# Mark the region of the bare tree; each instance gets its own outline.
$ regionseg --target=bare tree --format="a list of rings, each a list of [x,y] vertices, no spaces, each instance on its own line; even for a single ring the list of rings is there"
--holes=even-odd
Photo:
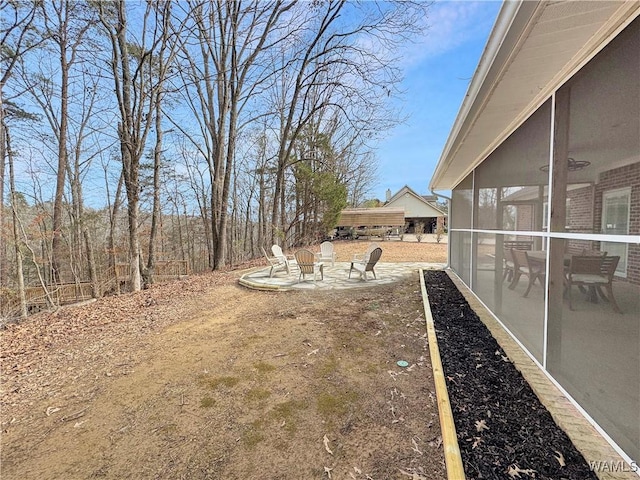
[[[100,19],[111,40],[112,52],[111,65],[120,114],[118,129],[124,183],[128,201],[130,279],[133,291],[141,290],[141,278],[139,266],[139,257],[140,253],[138,232],[139,184],[139,163],[150,126],[149,122],[142,122],[150,115],[151,101],[141,94],[145,91],[140,91],[140,97],[133,94],[139,86],[146,87],[140,71],[144,58],[139,58],[139,69],[132,72],[131,58],[127,34],[127,15],[124,0],[120,0],[111,5],[99,3]],[[112,5],[115,11],[106,11]]]
[[[124,177],[121,169],[119,173],[116,189],[112,201],[109,186],[108,169],[108,162],[103,162],[102,165],[104,171],[107,206],[109,225],[107,245],[108,258],[107,263],[110,271],[115,278],[115,289],[116,293],[120,293],[120,280],[118,277],[116,253],[116,236],[117,220],[120,208],[122,204],[122,192],[124,181]]]
[[[177,33],[171,24],[171,1],[166,1],[156,6],[156,23],[160,23],[160,41],[157,52],[152,59],[153,65],[157,69],[156,96],[154,104],[155,124],[155,144],[153,154],[153,200],[151,226],[145,275],[150,283],[153,283],[156,258],[156,242],[161,213],[160,202],[160,183],[164,135],[163,128],[163,106],[165,94],[165,84],[167,80],[167,75],[177,51]]]
[[[42,37],[47,39],[35,58],[24,59],[21,78],[26,92],[30,94],[34,104],[39,106],[53,137],[47,135],[39,128],[35,135],[42,135],[45,140],[42,145],[49,146],[48,138],[53,138],[50,148],[56,161],[52,168],[56,178],[53,203],[51,252],[48,278],[55,283],[61,282],[61,264],[67,256],[63,242],[65,213],[63,209],[67,177],[71,183],[73,229],[66,237],[69,241],[68,249],[71,253],[68,263],[76,281],[81,281],[81,263],[84,257],[88,259],[87,265],[90,276],[95,286],[96,276],[88,230],[84,229],[86,256],[81,253],[81,228],[84,212],[80,178],[81,164],[91,161],[85,157],[85,143],[89,121],[96,113],[94,108],[98,89],[93,78],[87,74],[87,54],[91,49],[90,31],[98,24],[93,10],[83,3],[60,0],[53,2],[40,3],[42,21],[39,27]]]
[[[192,88],[185,89],[187,102],[199,126],[198,136],[181,129],[207,161],[212,191],[211,205],[213,259],[213,269],[224,267],[226,257],[227,229],[230,187],[237,146],[236,142],[242,111],[252,97],[259,92],[259,86],[273,70],[266,71],[258,62],[262,53],[268,50],[280,40],[275,33],[280,26],[278,20],[293,7],[295,1],[286,2],[281,0],[264,1],[258,0],[229,2],[220,0],[200,1],[193,0],[187,3],[196,41],[195,45],[184,45],[184,58],[186,65],[184,83]]]
[[[53,215],[52,262],[51,266],[53,281],[60,281],[60,269],[59,260],[61,256],[62,218],[62,204],[68,161],[68,123],[70,114],[69,109],[69,80],[70,71],[77,59],[78,48],[82,45],[85,35],[94,23],[86,14],[91,10],[83,8],[82,4],[65,0],[43,4],[43,15],[45,27],[48,31],[46,35],[54,41],[58,50],[60,65],[60,89],[59,96],[60,104],[59,117],[48,116],[58,140],[58,165],[56,175],[56,184]],[[52,16],[46,6],[52,6]]]
[[[210,213],[211,199],[210,201],[211,188],[207,181],[208,171],[208,167],[198,162],[200,156],[189,151],[185,145],[182,145],[180,151],[184,162],[184,166],[187,172],[188,183],[194,195],[202,223],[204,239],[206,246],[208,264],[209,268],[213,268],[213,247],[211,238],[211,234],[212,225]]]
[[[9,147],[6,150],[8,155],[9,171],[9,178],[12,212],[13,236],[16,266],[16,278],[17,282],[20,311],[20,317],[24,318],[27,316],[27,312],[24,277],[23,270],[23,258],[20,246],[21,244],[18,229],[17,198],[16,192],[13,155],[10,145],[10,135],[8,127],[4,127],[4,139]]]
[[[89,146],[89,141],[92,137],[92,128],[90,128],[90,119],[98,113],[95,108],[99,89],[97,81],[86,72],[82,74],[84,87],[82,95],[80,121],[75,130],[71,144],[72,161],[67,162],[67,173],[69,181],[72,199],[71,206],[71,217],[73,221],[73,229],[76,240],[74,244],[78,252],[78,264],[83,256],[85,257],[89,277],[92,287],[92,295],[95,299],[100,296],[94,247],[91,231],[85,209],[85,203],[83,191],[83,178],[85,178],[94,158],[100,156],[105,149],[113,147],[110,145],[101,145],[96,138]],[[84,255],[82,253],[81,244],[84,244]],[[83,274],[82,280],[86,281]]]
[[[129,229],[129,259],[132,290],[136,291],[141,289],[139,222],[140,186],[140,163],[149,133],[153,124],[152,120],[157,102],[161,101],[164,81],[173,57],[175,44],[169,47],[166,19],[170,17],[171,1],[156,2],[148,2],[142,20],[139,43],[133,44],[129,32],[126,3],[124,0],[116,0],[112,3],[98,2],[100,20],[109,38],[111,45],[111,58],[110,65],[114,83],[119,112],[118,134],[125,190],[127,195],[127,209]],[[159,48],[163,53],[168,47],[171,51],[163,62],[163,70],[156,68],[154,60]],[[171,37],[176,38],[178,33],[172,32]]]
[[[375,130],[384,130],[399,121],[384,108],[386,98],[394,94],[400,77],[393,58],[389,55],[397,44],[415,32],[416,18],[426,8],[426,4],[406,2],[390,2],[382,8],[372,2],[359,4],[364,13],[351,23],[342,21],[346,10],[357,6],[344,0],[330,0],[326,2],[308,4],[308,28],[302,30],[303,37],[282,56],[291,80],[287,88],[278,87],[276,114],[280,123],[276,170],[275,195],[281,201],[273,203],[271,219],[273,232],[286,230],[284,210],[284,199],[286,171],[290,165],[296,140],[310,122],[317,121],[319,113],[329,108],[337,111],[361,136],[373,137]]]
[[[6,269],[7,265],[5,239],[2,234],[4,222],[4,193],[5,163],[9,154],[9,145],[7,119],[7,108],[9,108],[6,89],[7,83],[10,79],[19,60],[28,52],[39,47],[45,39],[35,33],[33,26],[39,11],[38,2],[0,2],[0,64],[2,68],[0,72],[0,286],[6,285]]]

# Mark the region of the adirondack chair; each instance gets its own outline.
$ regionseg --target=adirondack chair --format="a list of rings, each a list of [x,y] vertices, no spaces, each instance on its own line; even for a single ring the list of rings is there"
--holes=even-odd
[[[317,261],[322,262],[331,262],[331,266],[335,266],[336,255],[332,242],[326,241],[320,244],[320,252],[317,256]]]
[[[269,277],[273,277],[273,274],[279,271],[284,270],[289,274],[290,272],[288,263],[285,256],[284,260],[275,256],[270,257],[262,246],[261,249],[267,261],[270,265]]]
[[[377,279],[374,268],[376,264],[380,258],[383,250],[379,247],[370,252],[368,256],[362,260],[356,260],[352,261],[349,273],[349,279],[352,271],[355,270],[360,274],[361,279],[367,282],[367,272],[372,272],[374,276],[374,279]]]
[[[275,244],[271,246],[272,252],[275,257],[280,259],[282,262],[286,264],[289,269],[293,266],[295,266],[296,262],[295,257],[291,255],[285,255],[282,249],[279,245]],[[288,269],[288,273],[290,273],[289,271]]]
[[[298,267],[300,271],[299,280],[304,280],[305,275],[313,274],[315,283],[317,273],[320,273],[321,279],[323,281],[323,263],[316,262],[314,253],[306,249],[303,249],[296,252],[295,257]]]
[[[353,262],[362,262],[370,256],[371,252],[377,248],[380,248],[378,244],[374,242],[369,244],[365,253],[361,254],[354,254],[352,261]]]

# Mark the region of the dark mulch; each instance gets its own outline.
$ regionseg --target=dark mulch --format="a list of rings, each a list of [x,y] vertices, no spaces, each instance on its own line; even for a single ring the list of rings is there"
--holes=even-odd
[[[425,271],[425,280],[434,321],[460,448],[467,478],[482,479],[597,479],[582,456],[576,449],[565,433],[559,428],[520,373],[505,355],[498,344],[445,272],[437,271]]]

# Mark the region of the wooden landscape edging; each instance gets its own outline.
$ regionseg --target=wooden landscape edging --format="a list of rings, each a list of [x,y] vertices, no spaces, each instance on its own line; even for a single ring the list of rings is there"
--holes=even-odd
[[[441,361],[433,319],[430,307],[424,279],[424,270],[419,268],[420,281],[427,332],[428,341],[435,386],[444,450],[444,454],[448,480],[465,480],[465,475],[460,452],[457,440],[457,437],[443,369]]]

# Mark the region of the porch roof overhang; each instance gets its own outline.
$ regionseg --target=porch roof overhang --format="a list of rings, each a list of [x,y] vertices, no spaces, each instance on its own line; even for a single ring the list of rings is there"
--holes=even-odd
[[[611,1],[568,0],[535,2],[522,0],[504,2],[444,148],[429,186],[431,190],[451,190],[492,152],[565,82],[633,20],[640,15],[640,2],[623,0]]]

